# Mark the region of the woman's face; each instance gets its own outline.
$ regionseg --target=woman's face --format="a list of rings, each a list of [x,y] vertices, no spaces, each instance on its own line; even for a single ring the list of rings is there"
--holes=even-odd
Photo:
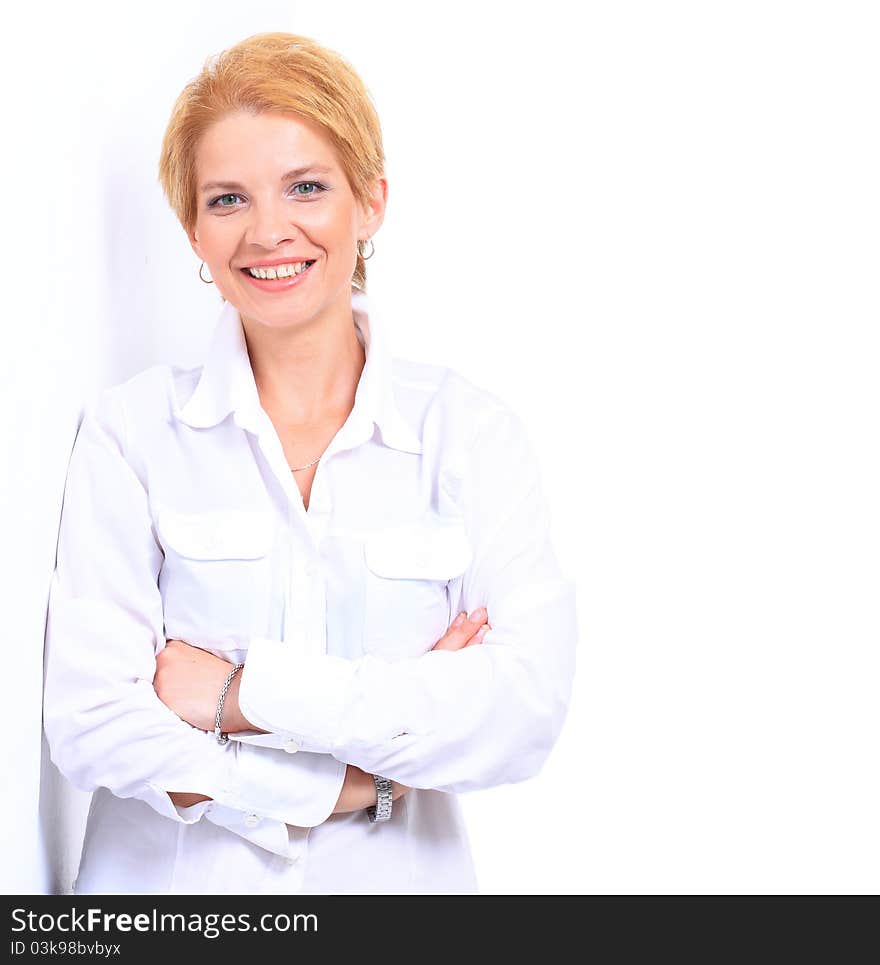
[[[195,253],[203,260],[223,297],[238,309],[243,318],[278,328],[317,318],[335,310],[348,310],[357,254],[357,240],[371,237],[382,223],[388,186],[384,178],[377,179],[369,206],[358,204],[331,144],[319,125],[293,114],[239,112],[214,123],[203,135],[196,156],[197,220],[189,239]],[[248,268],[271,265],[281,268],[278,278],[257,279]],[[311,261],[305,272],[283,277],[294,265],[298,270]]]

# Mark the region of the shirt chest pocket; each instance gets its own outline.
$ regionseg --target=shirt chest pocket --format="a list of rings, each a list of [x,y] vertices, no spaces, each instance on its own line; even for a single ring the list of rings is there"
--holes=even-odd
[[[366,652],[389,658],[417,656],[429,651],[447,629],[451,618],[449,584],[464,574],[472,559],[472,550],[462,522],[420,523],[383,529],[367,537],[364,544],[365,605],[362,649]]]
[[[164,509],[158,513],[157,528],[166,555],[159,583],[163,599],[166,635],[217,650],[242,647],[252,635],[264,633],[272,592],[272,554],[275,532],[273,516],[263,511],[221,510],[190,513]]]

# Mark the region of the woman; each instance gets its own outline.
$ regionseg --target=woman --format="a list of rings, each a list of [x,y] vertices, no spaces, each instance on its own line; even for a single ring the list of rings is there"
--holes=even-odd
[[[474,892],[477,884],[456,793],[526,779],[537,774],[557,738],[569,701],[576,637],[573,585],[560,572],[548,538],[548,517],[535,460],[520,420],[501,400],[446,368],[394,359],[387,352],[381,323],[366,301],[365,249],[383,221],[387,194],[380,126],[364,84],[341,58],[304,37],[276,33],[253,36],[213,59],[180,95],[165,134],[159,180],[199,259],[201,280],[216,286],[224,301],[206,363],[193,371],[159,364],[106,391],[86,412],[71,456],[47,626],[45,726],[53,761],[74,784],[94,793],[75,893],[347,893]]]

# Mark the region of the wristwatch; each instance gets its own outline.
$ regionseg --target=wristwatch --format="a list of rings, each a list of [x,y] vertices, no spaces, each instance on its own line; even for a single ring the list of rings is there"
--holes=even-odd
[[[392,783],[389,779],[375,775],[372,775],[377,791],[377,803],[366,808],[369,821],[373,823],[390,820],[392,812]]]

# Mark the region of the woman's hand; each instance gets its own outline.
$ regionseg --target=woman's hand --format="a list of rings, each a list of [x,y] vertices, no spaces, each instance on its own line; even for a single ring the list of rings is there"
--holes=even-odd
[[[157,668],[153,683],[157,696],[178,716],[195,727],[209,732],[214,730],[217,706],[221,690],[234,665],[206,651],[176,639],[170,639],[156,658]],[[224,703],[221,725],[224,732],[235,732],[252,729],[257,730],[241,714],[238,703],[238,694],[242,670],[232,678]]]
[[[465,612],[459,613],[446,632],[431,649],[434,650],[459,650],[465,647],[481,643],[485,634],[491,627],[488,621],[488,614],[485,607],[480,607],[471,612],[470,616]]]

